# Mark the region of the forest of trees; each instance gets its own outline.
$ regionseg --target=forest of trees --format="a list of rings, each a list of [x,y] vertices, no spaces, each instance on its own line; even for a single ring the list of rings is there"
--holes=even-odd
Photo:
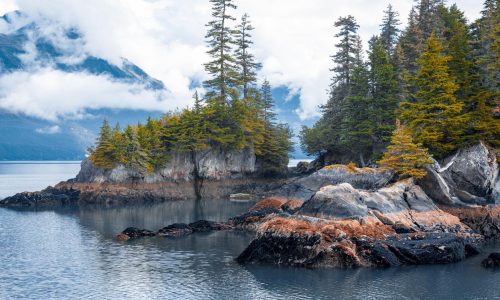
[[[486,0],[479,19],[470,24],[456,5],[449,6],[442,0],[419,0],[410,13],[407,27],[401,32],[398,13],[388,6],[380,28],[380,35],[370,38],[367,59],[358,33],[359,26],[353,16],[341,17],[335,24],[338,39],[337,52],[331,57],[334,64],[328,102],[322,108],[323,116],[312,128],[303,127],[300,136],[303,150],[310,155],[316,156],[328,163],[343,163],[354,161],[363,166],[375,164],[382,156],[390,142],[393,134],[400,138],[406,134],[405,140],[423,146],[417,150],[419,155],[428,151],[435,159],[443,158],[461,147],[484,140],[496,148],[500,147],[499,93],[500,15],[499,0]],[[397,148],[398,141],[394,139],[388,152]],[[381,162],[386,163],[391,161],[387,154]],[[397,118],[404,124],[396,129]]]
[[[127,127],[123,130],[117,125],[113,128],[104,120],[95,148],[89,149],[90,159],[97,168],[110,169],[120,164],[146,174],[162,168],[174,153],[184,153],[190,156],[194,165],[193,178],[202,184],[203,175],[199,169],[200,160],[209,151],[216,149],[224,151],[240,150],[246,147],[254,147],[261,172],[269,175],[280,173],[287,168],[288,154],[292,149],[292,133],[287,124],[277,124],[270,84],[267,80],[259,87],[257,77],[260,65],[255,59],[251,50],[252,45],[251,34],[253,29],[248,14],[243,15],[236,26],[231,25],[237,21],[231,14],[237,8],[232,0],[209,0],[212,4],[212,20],[207,25],[206,39],[211,60],[204,65],[210,79],[204,82],[205,95],[194,94],[194,107],[180,111],[166,114],[160,119],[149,118],[146,123]],[[195,189],[198,194],[200,187],[196,183]]]

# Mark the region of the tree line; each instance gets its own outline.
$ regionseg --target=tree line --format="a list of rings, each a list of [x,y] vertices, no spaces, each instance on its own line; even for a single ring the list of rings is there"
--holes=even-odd
[[[380,34],[370,39],[366,58],[358,32],[359,26],[353,16],[342,17],[334,24],[337,29],[337,52],[331,57],[334,64],[328,102],[321,107],[322,117],[313,127],[303,127],[300,135],[303,151],[316,156],[325,163],[344,163],[353,161],[363,166],[376,164],[389,149],[380,164],[385,165],[391,161],[389,153],[397,147],[404,152],[404,144],[418,147],[416,163],[420,166],[429,162],[425,156],[427,152],[437,159],[443,158],[461,147],[483,140],[498,148],[500,144],[499,99],[499,85],[500,21],[499,0],[486,0],[479,19],[471,23],[467,21],[462,11],[455,5],[447,6],[443,0],[419,0],[411,10],[406,28],[401,31],[398,13],[389,5],[380,26]]]
[[[236,18],[231,15],[237,7],[232,0],[210,0],[212,7],[212,19],[207,25],[206,38],[210,60],[204,66],[210,78],[203,83],[206,92],[204,95],[194,94],[194,106],[181,111],[168,113],[158,119],[149,118],[145,124],[129,125],[122,130],[118,124],[113,128],[104,120],[95,148],[89,149],[90,159],[97,168],[110,169],[118,165],[123,165],[144,174],[161,169],[175,153],[183,153],[189,156],[194,166],[193,177],[196,181],[195,190],[198,196],[204,177],[200,170],[200,162],[205,155],[215,149],[226,151],[237,151],[247,147],[254,148],[260,171],[268,175],[280,173],[287,168],[288,154],[292,149],[292,133],[288,125],[277,123],[270,83],[266,80],[259,87],[257,73],[261,66],[252,53],[252,24],[248,15],[244,14],[239,22],[234,26]]]

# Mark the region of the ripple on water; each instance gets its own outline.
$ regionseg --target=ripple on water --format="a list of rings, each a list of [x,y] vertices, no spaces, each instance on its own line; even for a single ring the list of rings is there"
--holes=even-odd
[[[193,204],[170,203],[152,207],[126,208],[72,212],[16,212],[0,208],[0,298],[61,299],[297,299],[323,299],[338,298],[361,299],[445,299],[500,298],[500,272],[487,270],[479,266],[481,260],[487,253],[458,264],[439,266],[418,266],[387,269],[329,270],[313,270],[264,266],[240,266],[233,260],[251,240],[251,235],[239,232],[221,232],[193,235],[175,240],[159,238],[144,239],[125,243],[116,242],[110,233],[116,234],[126,221],[131,219],[143,224],[151,211],[162,211],[164,216],[157,215],[148,221],[156,229],[175,220],[191,221],[193,214],[179,215],[178,211]],[[246,210],[247,207],[226,207],[223,211],[231,215]],[[208,209],[201,215],[208,216],[214,214],[214,204],[223,205],[222,201],[203,206]],[[498,244],[487,251],[500,250]],[[217,218],[227,217],[215,214]]]

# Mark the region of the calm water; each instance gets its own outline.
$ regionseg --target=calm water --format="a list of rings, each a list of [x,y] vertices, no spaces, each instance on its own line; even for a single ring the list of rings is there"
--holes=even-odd
[[[500,271],[485,270],[479,265],[486,253],[460,263],[441,266],[423,266],[386,269],[332,270],[310,270],[256,266],[244,267],[235,263],[234,259],[251,240],[252,235],[235,232],[221,232],[194,235],[175,240],[154,238],[125,243],[116,242],[113,237],[127,226],[157,229],[174,222],[187,222],[199,219],[222,220],[246,210],[253,203],[240,203],[219,200],[197,203],[193,201],[173,202],[150,206],[120,208],[101,210],[73,210],[34,212],[22,212],[0,209],[0,299],[24,298],[41,299],[332,299],[500,299]],[[53,184],[71,172],[67,165],[10,165],[7,169],[3,163],[0,167],[0,186],[10,191],[37,190],[41,183]],[[500,245],[490,247],[487,251],[500,251]]]

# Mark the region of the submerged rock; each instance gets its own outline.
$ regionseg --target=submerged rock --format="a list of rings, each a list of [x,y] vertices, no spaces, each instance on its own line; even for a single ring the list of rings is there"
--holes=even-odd
[[[193,233],[193,229],[188,225],[183,223],[174,223],[176,224],[169,225],[161,229],[157,232],[157,235],[163,237],[178,237],[188,235],[192,233]]]
[[[149,237],[154,236],[157,234],[154,232],[149,230],[141,229],[133,227],[129,227],[122,232],[117,236],[117,239],[122,240],[135,239],[145,237]]]
[[[486,268],[495,268],[500,267],[500,253],[491,253],[486,259],[481,262],[482,266]]]

